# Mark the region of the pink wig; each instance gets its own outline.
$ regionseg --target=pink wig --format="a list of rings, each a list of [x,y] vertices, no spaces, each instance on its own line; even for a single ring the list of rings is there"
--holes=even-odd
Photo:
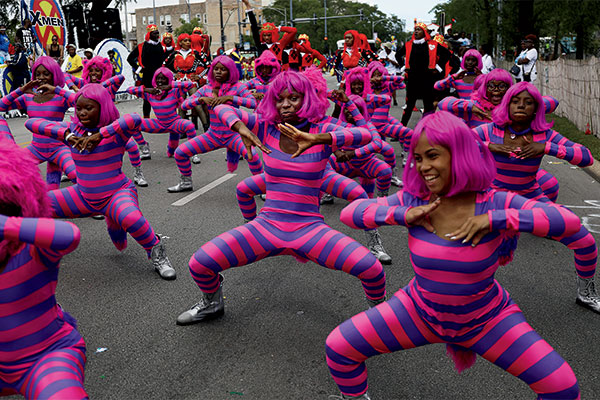
[[[57,62],[52,58],[48,56],[39,56],[33,65],[32,70],[32,79],[35,79],[35,72],[39,65],[45,67],[52,75],[53,79],[52,86],[60,87],[64,86],[65,82],[64,78],[64,74]]]
[[[117,120],[120,116],[119,112],[114,103],[109,92],[100,84],[92,83],[82,86],[84,87],[77,92],[76,102],[81,97],[96,101],[100,106],[100,115],[98,128],[106,126]],[[78,119],[76,113],[72,120],[79,125],[82,126]]]
[[[430,193],[416,166],[414,155],[415,148],[421,135],[425,134],[430,144],[442,146],[449,150],[451,154],[451,167],[452,185],[450,190],[445,196],[450,197],[463,192],[474,191],[482,191],[488,189],[496,175],[496,168],[494,160],[489,150],[482,142],[461,119],[445,111],[439,111],[422,118],[415,128],[411,142],[407,162],[407,166],[404,170],[403,179],[406,190],[413,195],[423,198],[427,197]]]
[[[281,72],[281,65],[272,51],[264,51],[255,61],[255,72],[256,76],[259,76],[258,72],[258,68],[261,66],[272,66],[272,71],[270,75],[265,77],[260,76],[265,82],[268,82]]]
[[[365,100],[360,96],[356,95],[350,95],[349,98],[357,107],[360,112],[365,120],[369,121],[370,117]],[[350,122],[346,120],[346,117],[344,112],[346,107],[344,103],[341,108],[340,119],[345,122]]]
[[[260,118],[271,124],[280,123],[281,119],[275,105],[281,93],[285,90],[292,91],[303,95],[303,101],[302,106],[297,115],[301,118],[314,122],[321,120],[325,114],[321,107],[315,107],[320,101],[312,84],[303,74],[293,71],[282,71],[269,85],[266,95],[260,103],[256,111]]]
[[[475,49],[469,49],[471,50],[467,50],[463,56],[461,63],[461,67],[464,71],[465,69],[465,61],[467,57],[475,57],[477,60],[477,67],[480,71],[483,67],[482,58],[480,52]]]
[[[327,83],[320,69],[315,66],[310,66],[309,68],[305,69],[302,73],[311,83],[316,92],[316,95],[319,101],[320,102],[316,103],[321,105],[319,113],[325,114],[328,109],[330,104],[327,96],[328,90]]]
[[[547,122],[545,118],[545,107],[543,99],[537,88],[532,84],[528,82],[519,82],[508,89],[501,102],[494,110],[492,115],[492,119],[495,124],[501,127],[504,127],[511,124],[509,109],[512,98],[526,90],[534,99],[536,103],[536,108],[534,117],[531,123],[531,128],[537,132],[542,132],[551,128],[553,124],[552,122]]]
[[[362,95],[364,98],[368,94],[372,94],[370,83],[369,73],[367,68],[361,67],[355,67],[345,72],[345,91],[348,96],[352,95],[351,88],[351,84],[360,79],[363,83],[363,91]]]
[[[220,85],[214,78],[213,74],[213,70],[216,65],[220,63],[229,70],[229,79],[224,83],[231,85],[236,84],[239,80],[239,73],[236,65],[234,61],[229,57],[225,55],[220,55],[213,59],[209,71],[207,75],[209,83],[213,88]]]
[[[479,98],[483,99],[487,99],[487,84],[492,81],[500,81],[506,83],[510,87],[513,83],[511,75],[505,70],[501,68],[496,68],[488,73],[480,75],[476,80],[482,79],[481,84],[477,89],[474,89],[474,93],[476,93]]]
[[[83,60],[83,66],[82,78],[85,83],[90,83],[89,76],[89,71],[92,67],[99,68],[102,72],[102,76],[100,82],[103,82],[111,78],[112,74],[112,65],[109,59],[100,56],[96,56],[89,60]]]
[[[374,61],[368,64],[368,66],[369,78],[371,78],[376,71],[380,72],[383,75],[389,75],[388,71],[382,63],[378,61]]]
[[[163,67],[162,67],[158,69],[157,69],[153,76],[152,83],[153,87],[156,87],[156,79],[158,75],[162,74],[168,81],[168,85],[171,86],[173,82],[174,77],[172,71],[167,68]]]
[[[47,187],[40,174],[37,162],[26,149],[21,148],[11,141],[0,139],[0,214],[9,216],[32,217],[52,217],[52,212],[47,194]],[[0,263],[15,254],[23,246],[21,242],[5,240],[0,240]]]

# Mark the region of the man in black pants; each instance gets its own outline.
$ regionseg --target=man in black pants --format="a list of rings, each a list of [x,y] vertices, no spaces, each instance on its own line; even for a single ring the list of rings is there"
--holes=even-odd
[[[428,32],[427,27],[424,23],[419,23],[415,25],[412,37],[396,54],[396,59],[399,65],[405,65],[406,78],[405,78],[407,97],[406,107],[403,114],[401,122],[403,125],[407,126],[416,103],[417,98],[422,98],[424,105],[424,115],[434,111],[434,91],[433,86],[435,81],[443,77],[442,68],[448,62],[450,54],[448,50],[431,39]],[[405,59],[404,63],[401,58]]]

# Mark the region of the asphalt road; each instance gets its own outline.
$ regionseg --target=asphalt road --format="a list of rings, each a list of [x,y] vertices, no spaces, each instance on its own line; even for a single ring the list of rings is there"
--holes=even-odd
[[[188,273],[187,263],[194,251],[211,238],[242,223],[235,196],[235,185],[250,174],[245,161],[241,161],[235,176],[180,207],[171,204],[189,194],[168,194],[165,189],[179,181],[175,160],[166,158],[167,135],[146,135],[152,147],[152,160],[143,162],[143,170],[151,186],[139,189],[141,209],[156,231],[169,236],[168,255],[179,276],[176,281],[164,281],[155,273],[142,248],[130,237],[126,251],[116,251],[107,235],[105,223],[88,218],[74,221],[83,232],[80,247],[62,260],[57,299],[79,322],[79,329],[87,343],[86,388],[92,399],[324,399],[338,392],[325,364],[324,341],[331,330],[343,321],[368,307],[359,280],[343,273],[327,270],[312,263],[302,264],[287,256],[271,258],[224,273],[225,317],[212,322],[185,327],[175,326],[176,316],[199,299],[200,292]],[[513,262],[498,271],[497,278],[523,310],[530,324],[569,362],[578,377],[583,399],[600,398],[599,332],[600,316],[575,305],[576,285],[572,253],[561,244],[523,234]],[[524,383],[481,358],[474,367],[458,376],[440,344],[369,359],[370,393],[374,399],[515,399],[535,397]],[[559,201],[570,206],[594,230],[600,231],[600,195],[598,183],[581,170],[547,156],[542,165],[558,177],[561,184]],[[406,243],[407,231],[400,227],[381,228],[384,245],[393,258],[393,265],[386,267],[388,291],[393,292],[406,285],[413,275]],[[193,166],[194,188],[199,189],[227,174],[224,150],[202,155],[202,164]],[[339,222],[339,214],[346,202],[337,199],[334,205],[321,208],[328,224],[365,244],[363,233],[349,228]],[[9,124],[19,144],[31,140],[20,119],[9,119]],[[139,100],[117,104],[122,113],[142,111]],[[125,156],[124,170],[131,178],[132,168]],[[394,106],[393,115],[400,117],[402,109]],[[420,115],[414,113],[411,127]]]

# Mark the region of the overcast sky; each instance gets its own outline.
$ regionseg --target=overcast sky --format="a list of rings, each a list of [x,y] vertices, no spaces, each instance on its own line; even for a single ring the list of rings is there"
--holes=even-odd
[[[415,17],[420,21],[430,21],[433,16],[428,13],[436,4],[442,2],[438,0],[372,0],[370,3],[378,6],[380,10],[388,14],[394,14],[406,21],[406,26],[412,28],[412,22]],[[132,12],[137,8],[143,8],[152,7],[153,0],[137,0],[137,3],[128,1],[128,12]],[[155,0],[156,4],[164,5],[177,4],[179,0]]]

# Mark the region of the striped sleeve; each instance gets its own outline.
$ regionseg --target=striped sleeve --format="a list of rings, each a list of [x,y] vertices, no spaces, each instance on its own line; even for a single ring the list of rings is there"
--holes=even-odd
[[[594,160],[589,149],[582,145],[568,140],[557,132],[553,130],[549,130],[547,134],[547,140],[545,146],[545,154],[547,154],[567,161],[572,164],[576,165],[580,167],[584,167],[592,165]]]
[[[135,114],[125,114],[111,124],[100,128],[100,133],[103,138],[115,137],[117,141],[124,145],[131,137],[135,131],[140,129],[142,119],[139,115],[134,113]]]
[[[233,97],[233,104],[239,107],[240,106],[252,109],[254,109],[257,107],[257,103],[256,99],[248,89],[245,85],[241,84],[238,86],[237,93],[231,97]]]
[[[71,88],[76,87],[80,89],[84,86],[85,82],[83,79],[79,78],[67,73],[64,74],[65,79],[65,83],[67,88]]]
[[[11,92],[7,95],[1,98],[0,99],[0,112],[5,112],[13,108],[18,108],[25,109],[23,99],[24,93],[20,87],[15,90]]]
[[[449,112],[459,117],[466,121],[472,120],[472,111],[473,103],[470,101],[464,99],[460,99],[450,96],[443,98],[438,104],[438,107],[440,110]]]
[[[382,81],[388,83],[390,91],[394,91],[400,89],[404,89],[406,88],[406,84],[404,83],[404,79],[402,76],[398,75],[383,75],[382,77]]]
[[[258,118],[253,114],[233,107],[229,105],[223,104],[215,107],[214,112],[221,123],[231,129],[236,122],[240,121],[246,125],[248,129],[257,135],[263,141],[261,134],[264,130],[259,129],[261,124],[258,122]]]
[[[491,142],[490,133],[492,131],[493,127],[493,123],[490,123],[486,124],[480,125],[473,129],[473,130],[478,137],[479,137],[488,147]]]
[[[205,92],[202,87],[200,90],[199,90],[191,96],[186,99],[181,105],[181,109],[184,110],[189,110],[196,106],[200,104],[200,98],[206,96]]]
[[[32,132],[37,134],[44,135],[49,137],[60,141],[64,141],[65,135],[68,131],[68,127],[57,123],[48,121],[42,118],[29,118],[25,123],[25,127]]]
[[[367,123],[365,127],[368,129],[372,136],[372,140],[367,144],[363,146],[356,149],[355,154],[356,157],[362,157],[366,156],[370,154],[380,153],[383,147],[383,143],[381,138],[376,129],[371,123]],[[360,127],[361,125],[356,124]]]
[[[124,75],[119,74],[112,77],[106,81],[102,83],[102,87],[103,86],[108,90],[111,95],[112,98],[114,99],[115,96],[125,80],[125,79]]]
[[[388,197],[382,197],[375,199],[367,199],[355,200],[343,209],[340,215],[340,221],[350,227],[356,229],[368,229],[386,225],[401,225],[406,226],[406,213],[410,207],[404,205],[403,192],[399,191]]]
[[[141,98],[145,98],[144,86],[132,86],[126,89],[127,93],[128,93],[137,97]]]
[[[177,81],[173,82],[172,87],[178,89],[179,95],[183,95],[186,93],[196,85],[193,82],[189,81],[185,80],[187,81]]]
[[[523,197],[511,192],[495,191],[492,195],[492,202],[496,208],[488,212],[489,221],[491,230],[510,230],[522,232],[528,232],[540,237],[553,236],[562,236],[575,234],[580,230],[581,226],[579,218],[566,208],[549,202],[541,202]]]
[[[250,80],[244,83],[244,84],[248,90],[252,90],[257,88],[256,87],[257,78],[254,78]]]
[[[70,91],[65,90],[65,89],[60,87],[56,87],[55,89],[55,93],[60,96],[64,98],[68,107],[74,107],[76,102],[77,97],[77,93]]]
[[[545,112],[546,114],[553,113],[557,108],[559,104],[559,100],[551,96],[542,96],[543,101],[545,106]]]
[[[365,99],[367,104],[372,105],[373,108],[381,107],[387,104],[391,101],[391,97],[387,95],[382,95],[368,94]]]
[[[0,139],[6,139],[10,141],[14,142],[14,140],[7,122],[1,115],[0,117]]]
[[[78,246],[80,239],[80,231],[75,225],[69,222],[48,218],[33,218],[7,217],[0,214],[0,240],[6,240],[27,243],[35,246],[45,265],[49,266],[54,265],[65,255],[73,251]]]
[[[442,80],[436,81],[434,85],[434,89],[440,91],[448,89],[455,87],[455,81],[453,75],[449,75],[448,77]]]

